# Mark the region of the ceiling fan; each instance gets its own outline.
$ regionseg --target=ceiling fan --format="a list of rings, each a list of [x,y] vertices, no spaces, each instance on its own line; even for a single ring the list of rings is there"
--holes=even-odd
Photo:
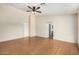
[[[32,12],[43,13],[40,11],[38,10],[42,7],[38,7],[32,6],[33,7],[29,6],[26,6],[31,10],[27,10],[27,12]]]

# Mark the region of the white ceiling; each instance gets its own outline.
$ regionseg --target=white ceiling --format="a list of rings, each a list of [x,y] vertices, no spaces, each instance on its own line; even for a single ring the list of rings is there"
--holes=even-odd
[[[46,3],[45,5],[40,5],[40,3],[38,4],[37,3],[30,3],[30,4],[27,3],[3,3],[2,4],[0,3],[0,5],[8,5],[14,7],[14,8],[18,8],[19,10],[24,11],[26,12],[26,10],[28,10],[27,5],[30,5],[30,6],[41,6],[41,9],[40,10],[43,12],[41,14],[37,14],[37,15],[58,15],[59,14],[60,15],[61,14],[62,15],[62,14],[73,14],[79,12],[77,10],[78,10],[78,6],[79,4],[76,3]],[[0,19],[0,25],[2,22],[3,24],[7,23],[8,25],[9,23],[16,23],[17,24],[17,23],[23,23],[26,22],[26,19],[27,17],[25,18],[26,15],[21,17],[20,19],[18,20],[19,16],[21,16],[19,15],[18,17],[16,17],[17,13],[15,13],[11,15],[15,15],[15,16],[9,17],[10,15],[10,14],[8,16],[6,11],[4,12],[5,14],[1,14],[0,17],[2,18]],[[10,10],[10,13],[12,13],[12,11]],[[5,17],[2,17],[2,15],[4,15]],[[27,14],[27,13],[23,13],[23,14]],[[7,6],[5,7],[8,8]],[[17,18],[17,20],[15,18]],[[0,7],[1,8],[1,7]],[[1,10],[1,9],[0,9]],[[5,12],[6,12],[6,13]],[[24,20],[23,20],[24,19]]]
[[[24,11],[28,10],[27,5],[34,6],[41,6],[41,9],[39,9],[43,12],[40,14],[38,15],[51,15],[64,14],[73,14],[79,12],[77,11],[78,7],[79,4],[77,3],[47,3],[44,5],[40,5],[40,3],[9,3],[6,5],[9,5],[16,8],[20,9],[20,10]]]

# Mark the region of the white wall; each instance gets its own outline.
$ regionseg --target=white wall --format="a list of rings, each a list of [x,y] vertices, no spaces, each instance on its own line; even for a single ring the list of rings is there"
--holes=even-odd
[[[28,22],[24,23],[24,36],[26,37],[30,36],[31,37],[36,36],[36,19],[34,18],[36,18],[34,14],[30,14],[28,18]],[[30,31],[30,32],[29,33],[29,31]]]
[[[28,17],[27,13],[15,8],[11,6],[5,5],[0,5],[0,23],[5,23],[3,24],[8,23],[23,23],[28,21]]]
[[[14,39],[19,38],[26,36],[28,36],[28,17],[27,13],[15,8],[11,6],[5,5],[0,5],[0,42]],[[25,25],[24,26],[24,24],[25,24]]]
[[[25,12],[21,10],[15,8],[11,6],[5,5],[0,5],[0,29],[1,27],[0,32],[0,42],[3,41],[11,40],[14,39],[24,37],[28,37],[29,35],[29,15]],[[35,19],[35,15],[31,14],[30,17],[30,36],[36,36],[36,32]]]
[[[58,16],[37,16],[36,20],[37,22],[36,26],[37,24],[36,28],[37,32],[37,36],[48,37],[48,23],[51,22],[54,26],[54,39],[59,40],[70,42],[74,42],[72,43],[76,42],[77,38],[77,33],[76,29],[77,31],[77,26],[74,24],[77,24],[77,15],[62,15]]]
[[[78,14],[78,47],[79,45],[79,12]]]
[[[31,14],[30,17],[30,35],[31,37],[36,36],[36,18],[34,14]]]
[[[0,33],[1,31],[0,35],[1,37],[0,38],[0,42],[3,41],[12,40],[13,39],[20,38],[24,37],[24,24],[6,24],[4,25],[0,25],[1,30]]]
[[[24,30],[24,37],[28,37],[29,35],[29,23],[27,22],[25,23],[24,24],[24,28],[23,26]]]
[[[17,24],[13,23],[14,24],[0,24],[0,42],[4,41],[11,40],[19,38],[28,37],[29,35],[28,23]]]

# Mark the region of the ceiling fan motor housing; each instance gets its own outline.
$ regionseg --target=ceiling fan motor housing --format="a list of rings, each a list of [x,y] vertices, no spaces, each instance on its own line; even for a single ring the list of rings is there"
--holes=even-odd
[[[33,6],[33,11],[35,11],[35,6]]]

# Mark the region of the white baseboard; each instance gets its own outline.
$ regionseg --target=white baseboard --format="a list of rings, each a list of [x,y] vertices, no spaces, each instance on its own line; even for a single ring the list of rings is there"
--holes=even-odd
[[[5,40],[7,39],[4,40],[0,40],[0,42],[3,42],[13,40],[25,38],[29,38],[29,36],[25,37],[18,37],[13,39],[9,39]],[[73,41],[69,41],[61,39],[57,39],[55,38],[52,40],[57,40],[67,42],[72,43],[76,43]],[[31,36],[31,38],[34,37],[46,38],[48,39],[48,37],[36,36]]]

